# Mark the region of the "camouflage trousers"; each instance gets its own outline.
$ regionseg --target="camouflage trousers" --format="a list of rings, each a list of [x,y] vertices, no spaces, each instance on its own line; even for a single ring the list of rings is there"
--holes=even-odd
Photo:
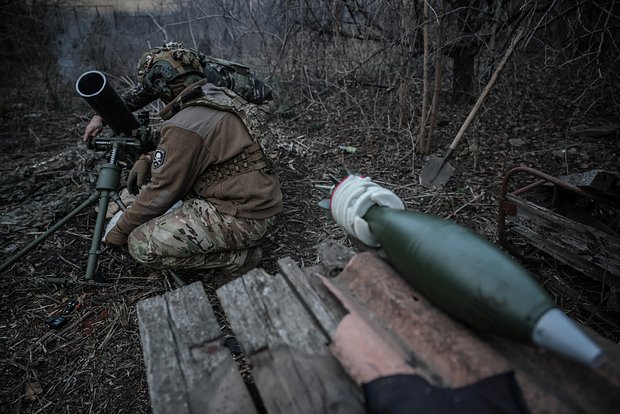
[[[159,269],[203,269],[222,268],[228,271],[234,271],[243,265],[248,254],[249,249],[257,245],[272,227],[275,221],[274,217],[266,219],[245,219],[222,214],[216,210],[214,206],[205,200],[193,199],[182,202],[182,206],[163,215],[153,219],[136,228],[130,235],[128,241],[129,252],[135,260],[149,267]]]

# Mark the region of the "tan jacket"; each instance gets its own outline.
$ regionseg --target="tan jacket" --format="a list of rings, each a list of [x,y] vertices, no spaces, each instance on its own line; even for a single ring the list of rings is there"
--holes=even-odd
[[[252,219],[262,219],[274,216],[282,210],[282,197],[279,180],[276,175],[265,170],[251,171],[230,177],[214,184],[206,182],[210,169],[236,156],[254,144],[246,128],[240,118],[233,113],[218,110],[203,106],[191,106],[185,108],[163,123],[160,144],[152,156],[151,179],[147,186],[142,188],[133,205],[127,209],[118,223],[118,227],[124,234],[129,234],[133,229],[151,219],[161,215],[178,200],[193,198],[200,198],[210,202],[223,214]],[[218,87],[208,84],[202,86],[204,92],[217,93]],[[169,113],[169,107],[176,103],[173,101],[163,109],[161,113]]]

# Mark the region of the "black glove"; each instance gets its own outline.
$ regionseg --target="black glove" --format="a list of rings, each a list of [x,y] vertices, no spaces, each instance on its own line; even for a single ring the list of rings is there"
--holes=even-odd
[[[143,155],[135,162],[132,168],[129,173],[127,181],[127,187],[131,195],[136,195],[139,193],[140,189],[145,182],[145,177],[150,170],[151,163],[149,156]]]

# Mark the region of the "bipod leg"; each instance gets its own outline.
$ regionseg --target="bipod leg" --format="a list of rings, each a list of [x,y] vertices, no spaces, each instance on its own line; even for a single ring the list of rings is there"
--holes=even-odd
[[[94,276],[102,242],[103,230],[110,197],[110,190],[100,190],[98,213],[95,224],[91,246],[89,252],[86,274],[85,276],[87,280],[92,280]]]
[[[87,207],[96,201],[99,196],[98,193],[93,193],[87,200],[59,221],[53,225],[44,233],[38,237],[28,245],[0,266],[0,272],[5,270],[43,241]]]
[[[115,165],[115,158],[113,155],[111,163],[102,165],[100,169],[97,186],[100,195],[99,202],[99,208],[89,252],[87,268],[85,277],[89,281],[93,279],[96,269],[97,261],[100,250],[104,228],[104,223],[106,216],[109,201],[111,196],[117,202],[124,206],[118,195],[114,191],[118,186],[120,178],[120,173],[121,169]]]
[[[126,206],[117,192],[114,191],[110,193],[110,198],[111,196],[112,201],[114,201],[123,212],[125,211],[127,207]]]

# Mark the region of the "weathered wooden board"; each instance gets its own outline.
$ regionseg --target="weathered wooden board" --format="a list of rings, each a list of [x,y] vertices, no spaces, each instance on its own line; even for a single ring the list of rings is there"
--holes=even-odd
[[[483,378],[513,369],[532,413],[574,413],[587,412],[600,413],[615,412],[620,405],[620,348],[596,335],[592,336],[603,348],[606,354],[604,366],[595,370],[536,347],[474,332],[439,310],[412,288],[388,265],[374,253],[363,253],[356,256],[339,276],[327,281],[338,296],[355,308],[355,312],[363,316],[384,337],[388,334],[407,356],[410,364],[421,374],[437,385],[457,387],[473,383]]]
[[[507,200],[516,207],[516,215],[505,217],[510,224],[509,228],[511,232],[524,238],[535,247],[553,256],[564,263],[586,274],[595,279],[611,285],[620,285],[620,239],[614,237],[601,231],[565,218],[549,210],[509,194]]]
[[[312,268],[301,270],[291,258],[287,257],[277,261],[284,275],[292,287],[306,305],[314,316],[327,337],[331,337],[341,319],[346,315],[346,311],[342,306],[325,287],[321,282],[318,275],[324,272],[323,266],[319,266]]]
[[[307,354],[300,349],[281,344],[272,346],[254,355],[250,358],[254,367],[254,373],[257,386],[261,393],[262,398],[269,413],[330,414],[347,414],[364,413],[362,393],[351,381],[342,370],[339,364],[333,357],[326,355]]]
[[[611,172],[600,170],[592,170],[581,173],[577,173],[559,177],[561,180],[565,182],[593,192],[603,194],[620,200],[620,175]]]
[[[226,311],[230,325],[249,358],[253,368],[253,373],[265,406],[269,413],[363,413],[361,392],[352,382],[329,353],[327,346],[328,339],[315,322],[315,318],[308,311],[307,305],[302,303],[281,275],[272,276],[259,269],[254,269],[243,276],[218,289],[217,293],[221,304]]]
[[[200,281],[165,294],[140,301],[137,306],[137,310],[149,391],[153,413],[169,413],[180,414],[201,412],[218,413],[241,412],[252,413],[256,412],[251,398],[228,349],[222,345],[222,333]]]
[[[311,354],[325,354],[327,338],[316,326],[311,317],[287,285],[281,275],[271,276],[261,269],[254,269],[237,279],[218,289],[217,293],[221,304],[227,314],[229,322],[237,338],[248,354],[252,354],[269,346],[283,343],[297,348]]]

